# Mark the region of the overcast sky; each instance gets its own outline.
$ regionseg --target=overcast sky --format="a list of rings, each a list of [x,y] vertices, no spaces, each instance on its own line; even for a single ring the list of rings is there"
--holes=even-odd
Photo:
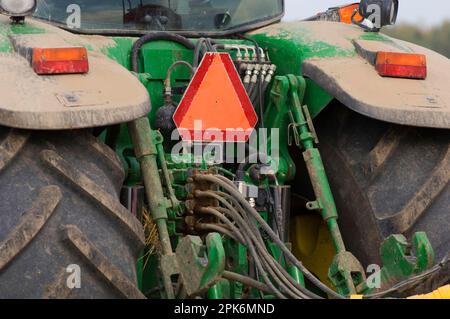
[[[431,25],[442,22],[444,19],[450,20],[450,0],[399,0],[400,4],[398,23],[405,22],[419,23],[421,22],[427,25]],[[349,0],[285,0],[286,4],[286,20],[292,20],[304,18],[314,15],[315,13],[323,11],[330,7],[338,5],[351,3],[357,1]]]

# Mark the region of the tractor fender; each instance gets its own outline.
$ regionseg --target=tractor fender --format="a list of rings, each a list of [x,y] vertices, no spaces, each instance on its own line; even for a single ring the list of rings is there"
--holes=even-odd
[[[282,72],[295,72],[306,77],[324,90],[323,94],[328,94],[353,110],[369,117],[384,121],[403,125],[446,129],[450,128],[450,91],[448,87],[450,80],[450,60],[442,55],[419,46],[392,38],[380,33],[366,32],[357,26],[331,22],[318,22],[279,23],[253,32],[252,35],[266,47],[271,47],[271,58],[281,64],[288,64],[288,69],[283,71],[283,65],[278,69]],[[381,77],[372,63],[377,51],[426,54],[427,60],[428,77],[422,80]],[[327,105],[315,105],[313,101],[313,114],[318,114],[317,108],[322,109]]]
[[[0,125],[16,128],[38,130],[59,130],[106,126],[130,121],[143,116],[150,111],[150,101],[148,92],[136,77],[125,68],[101,53],[94,44],[79,36],[31,18],[27,19],[24,25],[12,25],[7,17],[0,16],[0,72],[2,79],[0,86]],[[35,73],[30,62],[30,53],[33,48],[63,48],[65,47],[83,47],[88,48],[89,72],[85,74],[47,75],[39,75]],[[111,41],[104,37],[104,42]]]

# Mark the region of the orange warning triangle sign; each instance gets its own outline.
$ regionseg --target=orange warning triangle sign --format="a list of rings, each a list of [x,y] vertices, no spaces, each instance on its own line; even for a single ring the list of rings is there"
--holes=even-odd
[[[199,67],[181,101],[173,117],[176,126],[181,131],[189,132],[190,140],[208,142],[214,141],[241,142],[248,140],[258,120],[255,111],[232,60],[228,53],[206,53]],[[181,134],[184,140],[187,134]]]

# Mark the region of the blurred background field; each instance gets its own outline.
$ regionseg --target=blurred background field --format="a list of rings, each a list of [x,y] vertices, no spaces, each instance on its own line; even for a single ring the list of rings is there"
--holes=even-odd
[[[383,32],[396,38],[419,44],[420,45],[434,50],[450,58],[450,19],[434,26],[425,28],[419,28],[415,25],[407,23],[399,24],[393,27],[385,28]]]
[[[399,0],[400,6],[397,25],[393,27],[384,28],[383,32],[391,36],[427,47],[436,51],[450,58],[450,0]],[[325,10],[330,7],[357,2],[350,0],[286,0],[286,11],[285,20],[290,21],[303,19]]]

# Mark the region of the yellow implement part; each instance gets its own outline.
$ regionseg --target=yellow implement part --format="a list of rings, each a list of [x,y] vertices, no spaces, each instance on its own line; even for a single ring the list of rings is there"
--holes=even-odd
[[[296,257],[323,282],[329,287],[335,289],[328,277],[328,270],[336,253],[333,245],[331,236],[325,223],[319,214],[309,214],[307,215],[301,215],[294,218],[291,224],[291,239],[293,247],[293,252]]]
[[[450,285],[446,285],[428,294],[418,295],[413,296],[406,298],[409,299],[450,299]],[[364,299],[364,295],[351,295],[349,299],[360,300]]]
[[[450,285],[448,285],[438,289],[431,293],[422,295],[418,295],[407,298],[410,299],[450,299]]]

